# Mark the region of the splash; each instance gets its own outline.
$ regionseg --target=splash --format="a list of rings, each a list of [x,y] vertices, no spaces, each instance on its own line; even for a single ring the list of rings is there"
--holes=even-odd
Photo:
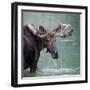
[[[76,75],[81,73],[77,71],[79,71],[79,68],[71,69],[73,68],[61,68],[57,69],[53,68],[44,68],[39,71],[43,72],[43,74],[58,75]]]

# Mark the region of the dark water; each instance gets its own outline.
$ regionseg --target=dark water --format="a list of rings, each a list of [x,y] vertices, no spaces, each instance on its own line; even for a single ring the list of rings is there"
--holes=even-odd
[[[27,24],[31,23],[29,24],[34,24],[36,26],[42,25],[46,28],[50,29],[51,30],[55,28],[61,23],[71,24],[74,30],[75,31],[71,34],[73,35],[64,39],[58,37],[56,41],[57,46],[59,54],[59,58],[57,59],[52,59],[51,55],[49,54],[51,53],[46,53],[46,49],[42,50],[39,60],[38,65],[38,69],[36,73],[31,73],[30,74],[29,69],[28,69],[24,71],[23,72],[23,76],[26,77],[30,77],[45,76],[66,75],[75,75],[80,74],[80,14],[66,13],[55,13],[55,12],[53,13],[39,12],[23,11],[23,18],[22,16],[23,20],[23,25]]]

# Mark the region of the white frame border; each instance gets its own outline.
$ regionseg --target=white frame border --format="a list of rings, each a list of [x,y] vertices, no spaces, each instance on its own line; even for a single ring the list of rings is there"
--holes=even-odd
[[[78,81],[83,80],[81,81],[85,80],[85,10],[83,9],[64,8],[60,7],[60,8],[51,7],[47,7],[41,6],[43,7],[39,6],[41,7],[37,6],[39,7],[35,6],[27,6],[22,5],[18,6],[18,79],[17,83],[20,84],[28,84],[41,83],[56,82],[72,81]],[[34,77],[26,78],[22,79],[21,74],[21,11],[22,9],[27,10],[37,10],[41,11],[39,10],[46,11],[53,11],[70,12],[81,13],[80,20],[80,75],[64,76],[55,76],[51,77],[53,76],[43,77]]]

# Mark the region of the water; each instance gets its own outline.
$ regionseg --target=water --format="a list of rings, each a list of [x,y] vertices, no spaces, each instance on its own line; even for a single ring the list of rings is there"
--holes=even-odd
[[[36,12],[38,13],[31,11],[23,11],[23,25],[31,23],[36,25],[35,26],[43,25],[45,28],[49,28],[51,30],[57,27],[58,24],[63,23],[71,24],[74,30],[75,31],[71,34],[73,35],[64,39],[58,37],[56,41],[57,46],[59,55],[59,58],[57,59],[52,59],[51,55],[50,53],[46,53],[46,49],[43,49],[41,52],[38,64],[38,71],[37,69],[36,73],[31,73],[30,74],[29,69],[28,69],[24,71],[23,72],[23,76],[26,77],[36,77],[47,76],[51,76],[68,75],[79,75],[80,73],[80,14],[66,13],[48,13]]]

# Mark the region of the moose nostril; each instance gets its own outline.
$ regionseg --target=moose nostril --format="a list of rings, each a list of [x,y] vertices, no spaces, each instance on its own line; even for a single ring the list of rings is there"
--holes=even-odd
[[[51,54],[53,59],[58,59],[59,55],[58,57],[58,52],[54,52]]]
[[[55,54],[55,55],[56,60],[59,56],[57,51]]]

